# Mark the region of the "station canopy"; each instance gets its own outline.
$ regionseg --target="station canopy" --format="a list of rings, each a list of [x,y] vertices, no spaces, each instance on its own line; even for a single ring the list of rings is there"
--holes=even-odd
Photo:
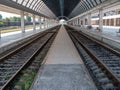
[[[89,10],[106,1],[110,1],[108,0],[0,0],[0,4],[2,4],[18,9],[31,13],[35,13],[34,14],[43,16],[51,18],[55,18],[62,19],[60,18],[70,19]]]

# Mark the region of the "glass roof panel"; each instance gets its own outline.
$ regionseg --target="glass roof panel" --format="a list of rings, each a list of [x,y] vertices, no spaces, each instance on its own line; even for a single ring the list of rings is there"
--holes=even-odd
[[[100,4],[100,0],[96,0],[97,3]]]
[[[92,0],[92,3],[95,7],[96,5],[95,0]]]
[[[26,6],[26,7],[30,7],[31,4],[33,0],[29,0]]]
[[[17,3],[21,4],[23,1],[24,0],[17,0]]]
[[[18,0],[11,0],[15,2]]]
[[[38,0],[35,4],[33,8],[34,11],[35,9],[35,8],[41,1],[42,0]]]
[[[38,0],[34,0],[31,5],[30,8],[31,10],[33,8],[35,4]]]
[[[24,0],[22,4],[22,5],[26,6],[26,5],[28,2],[28,0]]]

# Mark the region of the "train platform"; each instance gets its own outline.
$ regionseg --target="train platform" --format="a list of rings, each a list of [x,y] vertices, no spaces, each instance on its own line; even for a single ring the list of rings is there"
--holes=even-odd
[[[97,90],[94,84],[85,67],[80,56],[79,55],[76,48],[75,47],[72,41],[67,33],[67,32],[63,26],[62,26],[59,31],[50,49],[47,54],[41,67],[37,75],[33,84],[30,89],[31,90],[37,90],[41,89],[42,90]]]
[[[96,30],[89,30],[85,28],[84,29],[79,27],[76,27],[76,26],[69,26],[79,31],[82,31],[84,33],[92,37],[96,38],[97,39],[111,46],[120,49],[120,36],[115,35],[115,32],[113,33],[113,31],[112,30],[114,30],[114,29],[107,29],[107,28],[104,28],[103,32],[100,32]],[[112,35],[112,33],[114,34]],[[116,29],[115,29],[116,30]],[[110,30],[111,30],[111,31]]]
[[[27,32],[23,33],[20,31],[13,32],[2,34],[0,40],[0,47],[7,44],[14,42],[18,40],[23,39],[26,37],[33,35],[39,32],[43,31],[43,29],[39,30],[41,29],[35,29],[37,30],[29,29],[31,30],[27,30],[25,31]]]
[[[4,51],[9,49],[27,40],[31,38],[36,34],[50,28],[53,28],[51,27],[47,28],[43,29],[45,28],[40,29],[36,28],[36,30],[30,29],[25,31],[25,33],[23,33],[20,31],[13,32],[9,33],[2,34],[0,40],[0,53],[4,52]]]

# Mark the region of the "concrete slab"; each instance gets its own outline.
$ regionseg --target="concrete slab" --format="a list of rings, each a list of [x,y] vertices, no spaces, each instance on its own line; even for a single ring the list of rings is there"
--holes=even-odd
[[[23,33],[20,31],[13,32],[9,33],[2,34],[2,37],[0,39],[0,53],[4,52],[5,51],[18,45],[26,41],[32,39],[30,38],[35,37],[36,34],[41,32],[42,31],[46,30],[50,28],[55,27],[54,26],[47,28],[43,29],[39,30],[41,29],[36,28],[36,30],[30,29],[25,31],[27,32]]]
[[[85,29],[75,26],[69,26],[79,31],[81,31],[86,34],[87,34],[92,37],[105,43],[113,47],[120,49],[120,37],[119,36],[115,36],[113,32],[110,32],[108,29],[105,33],[104,29],[103,32],[101,32],[93,30],[88,30],[84,28]],[[114,30],[114,29],[113,28],[113,30]],[[108,31],[109,31],[109,32],[108,33]],[[113,35],[112,36],[112,34],[113,34]]]
[[[53,43],[45,59],[46,61],[45,65],[46,64],[81,64],[83,63],[74,45],[68,34],[63,26],[60,28],[60,30],[57,35],[54,42]]]
[[[35,82],[33,85],[33,87],[29,90],[97,90],[93,83],[90,79],[88,75],[87,76],[86,71],[83,65],[77,64],[61,64],[63,65],[59,64],[52,64],[48,65],[43,65],[39,72]]]
[[[23,39],[27,37],[35,34],[42,31],[42,30],[37,29],[36,31],[32,30],[28,30],[24,33],[23,33],[20,31],[19,31],[8,33],[3,34],[1,38],[0,39],[0,47],[4,46],[4,45],[12,43],[21,39]]]
[[[31,90],[97,90],[95,86],[87,72],[79,55],[74,45],[66,31],[64,27],[62,26],[58,33],[58,34],[55,39],[44,61],[46,60],[45,64],[42,65],[34,82],[30,89]]]

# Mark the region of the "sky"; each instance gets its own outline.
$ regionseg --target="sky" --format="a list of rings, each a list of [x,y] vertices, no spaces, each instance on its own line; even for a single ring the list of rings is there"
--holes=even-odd
[[[20,15],[9,13],[0,11],[0,13],[3,17],[4,18],[9,17],[18,16],[19,18]]]
[[[3,18],[17,16],[15,17],[20,17],[20,15],[11,13],[0,11],[0,15],[1,14]],[[38,21],[37,17],[35,20]],[[32,19],[32,18],[31,17],[31,19]]]

